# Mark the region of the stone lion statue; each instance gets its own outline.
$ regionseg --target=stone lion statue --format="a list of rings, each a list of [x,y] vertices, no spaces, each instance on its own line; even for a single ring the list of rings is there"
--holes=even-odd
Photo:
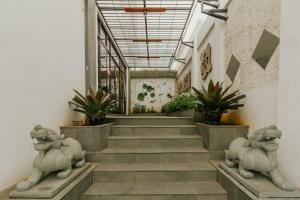
[[[64,135],[60,135],[53,130],[38,125],[30,132],[31,138],[35,141],[33,145],[35,150],[40,154],[36,157],[33,162],[33,171],[27,180],[24,181],[17,184],[17,191],[26,191],[39,182],[43,176],[49,173],[53,172],[57,172],[57,178],[62,179],[67,177],[71,174],[72,170],[72,166],[81,167],[85,165],[85,152],[83,151],[79,142],[71,138],[65,138]]]
[[[276,186],[285,191],[295,191],[295,187],[291,183],[285,179],[280,171],[279,172],[277,161],[277,151],[279,147],[279,140],[282,134],[280,130],[278,130],[276,126],[272,125],[258,130],[248,135],[248,139],[244,138],[238,138],[233,141],[230,145],[228,150],[225,150],[225,162],[228,167],[234,167],[234,162],[235,160],[239,161],[238,171],[241,176],[245,178],[254,178],[254,174],[253,171],[264,173],[268,175]]]

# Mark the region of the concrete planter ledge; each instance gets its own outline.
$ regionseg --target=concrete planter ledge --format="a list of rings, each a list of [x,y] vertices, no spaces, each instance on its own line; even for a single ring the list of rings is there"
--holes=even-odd
[[[213,125],[202,123],[195,123],[196,125],[209,127],[212,128],[249,128],[249,126],[247,125]]]
[[[114,123],[108,123],[104,124],[95,126],[66,126],[60,127],[61,133],[69,137],[76,139],[82,146],[83,150],[85,150],[87,153],[96,152],[102,151],[106,146],[106,138],[110,135],[111,129]]]
[[[196,123],[199,129],[200,133],[203,138],[204,143],[204,147],[208,149],[211,153],[211,159],[216,160],[224,160],[225,156],[224,150],[227,149],[231,142],[235,139],[239,137],[246,137],[248,133],[249,126],[241,125],[217,125],[219,126],[210,125],[202,123]]]
[[[108,126],[112,126],[114,123],[113,122],[109,122],[104,124],[92,126],[61,126],[60,129],[69,128],[99,128]]]

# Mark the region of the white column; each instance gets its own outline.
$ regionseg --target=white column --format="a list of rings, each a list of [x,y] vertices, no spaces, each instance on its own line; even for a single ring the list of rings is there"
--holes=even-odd
[[[97,57],[97,13],[96,2],[93,0],[85,0],[85,32],[86,42],[85,49],[86,81],[86,92],[89,87],[91,87],[95,90],[97,90],[98,84],[98,78]]]
[[[126,71],[126,94],[127,92],[126,101],[126,113],[124,114],[128,115],[130,114],[131,106],[131,83],[130,72],[130,68],[127,68]]]
[[[279,83],[278,112],[278,126],[283,131],[283,135],[281,142],[279,154],[279,163],[282,170],[289,179],[299,187],[300,187],[300,158],[298,154],[300,151],[300,128],[299,124],[300,120],[300,91],[299,87],[300,79],[300,29],[299,14],[300,1],[290,0],[281,1],[281,28],[280,60]]]
[[[195,34],[194,41],[194,45],[192,59],[192,78],[191,76],[192,82],[192,87],[199,89],[201,88],[201,80],[200,63],[200,57],[199,53],[197,49],[199,44],[198,43],[198,34]]]

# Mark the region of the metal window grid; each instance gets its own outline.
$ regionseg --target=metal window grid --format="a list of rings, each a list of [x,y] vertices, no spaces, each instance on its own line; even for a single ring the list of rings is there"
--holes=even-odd
[[[153,68],[170,67],[176,52],[177,47],[180,43],[180,39],[186,30],[189,17],[195,2],[194,0],[97,0],[97,4],[100,11],[104,17],[107,24],[126,61],[128,66],[132,68]],[[124,8],[165,8],[166,12],[125,12]],[[153,41],[149,41],[152,39],[160,39],[162,42]],[[146,41],[134,42],[137,39]]]

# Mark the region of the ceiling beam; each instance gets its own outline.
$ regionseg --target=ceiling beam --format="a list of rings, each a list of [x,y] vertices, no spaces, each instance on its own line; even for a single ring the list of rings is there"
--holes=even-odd
[[[124,7],[124,11],[127,12],[143,12],[141,13],[148,12],[166,12],[166,8],[158,7],[153,7],[149,8],[143,7]]]
[[[131,41],[136,42],[162,42],[162,40],[160,39],[154,39],[156,38],[151,39],[147,38],[149,39],[134,39]]]
[[[161,57],[159,56],[136,56],[136,58],[145,59],[149,59],[147,60],[152,59],[158,59]]]

